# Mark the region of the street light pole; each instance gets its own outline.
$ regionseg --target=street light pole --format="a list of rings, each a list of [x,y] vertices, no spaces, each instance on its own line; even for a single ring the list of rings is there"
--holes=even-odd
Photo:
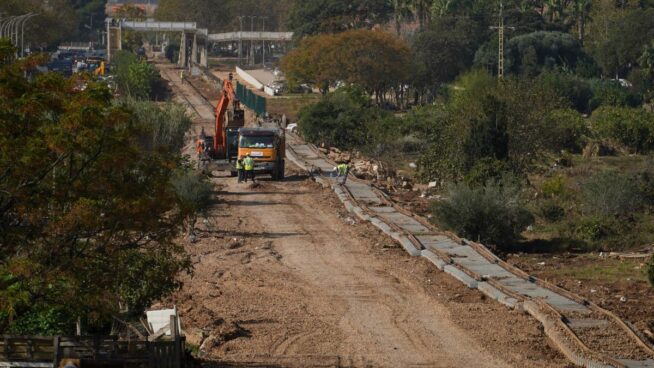
[[[21,58],[24,57],[24,49],[25,51],[24,44],[24,28],[25,24],[29,19],[38,15],[39,14],[31,13],[30,14],[29,13],[23,22],[22,21],[21,30]]]

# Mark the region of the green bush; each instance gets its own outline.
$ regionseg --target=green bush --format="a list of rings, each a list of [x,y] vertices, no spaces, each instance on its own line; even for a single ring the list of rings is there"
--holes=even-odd
[[[560,72],[545,72],[537,78],[537,81],[554,90],[561,96],[566,98],[572,107],[579,112],[586,113],[590,111],[590,101],[593,96],[593,93],[589,82],[574,75]]]
[[[542,191],[543,195],[550,198],[553,197],[557,197],[562,196],[565,192],[566,188],[565,187],[565,181],[563,177],[559,175],[547,179],[543,182],[542,187]]]
[[[548,146],[551,151],[562,150],[567,150],[575,153],[579,153],[583,150],[587,138],[590,134],[590,130],[581,114],[574,110],[570,109],[559,109],[549,112],[545,118],[544,125],[550,130],[547,134]]]
[[[635,180],[615,172],[603,172],[594,176],[582,186],[583,202],[584,208],[592,213],[611,216],[620,215],[626,215],[634,211],[642,205],[643,197]]]
[[[654,114],[648,112],[639,108],[609,107],[602,107],[595,111],[591,117],[591,123],[593,128],[601,138],[609,139],[621,144],[630,150],[637,153],[645,153],[654,149]]]
[[[550,200],[549,200],[542,203],[539,209],[539,213],[540,217],[549,222],[557,222],[565,217],[565,209],[555,202]]]
[[[450,186],[447,199],[435,204],[433,211],[436,219],[440,225],[452,230],[461,236],[501,247],[509,246],[515,243],[520,237],[521,232],[528,226],[534,222],[534,218],[528,210],[523,206],[520,196],[520,188],[514,184],[506,184],[494,182],[484,186],[472,187],[466,184],[458,184]]]
[[[464,182],[471,186],[482,186],[494,181],[499,181],[506,175],[510,173],[510,167],[506,162],[489,157],[485,157],[476,162],[464,177]]]
[[[385,120],[389,121],[393,120],[388,114],[377,108],[370,106],[370,101],[362,90],[354,88],[341,88],[336,91],[327,95],[318,103],[303,107],[299,112],[298,127],[303,136],[309,141],[316,144],[324,144],[345,149],[358,148],[367,144],[375,144],[369,138],[374,134],[380,136],[389,131],[383,127],[389,127],[393,124],[384,124],[384,126],[372,126]]]
[[[597,216],[583,218],[577,221],[572,222],[569,226],[568,234],[571,238],[581,240],[588,243],[593,244],[610,236],[616,234],[615,225],[612,220],[606,217]]]
[[[591,82],[591,87],[594,95],[590,101],[590,109],[594,110],[602,106],[625,107],[639,107],[642,103],[642,98],[621,85],[619,82],[612,80],[595,80]]]

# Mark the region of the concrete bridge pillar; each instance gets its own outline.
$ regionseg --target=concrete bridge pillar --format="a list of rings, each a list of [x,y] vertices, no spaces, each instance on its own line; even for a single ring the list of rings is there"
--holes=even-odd
[[[186,68],[187,66],[188,59],[187,54],[187,39],[186,32],[182,32],[181,36],[179,52],[178,66],[182,68]]]
[[[201,66],[207,68],[208,66],[208,59],[207,55],[208,43],[206,40],[201,46],[200,49],[199,62]]]
[[[193,35],[191,51],[191,55],[190,59],[191,61],[191,65],[196,64],[197,64],[199,60],[198,49],[198,40],[197,33],[193,34]]]

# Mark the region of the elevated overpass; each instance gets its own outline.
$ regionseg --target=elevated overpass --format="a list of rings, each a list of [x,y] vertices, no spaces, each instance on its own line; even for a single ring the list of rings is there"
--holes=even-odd
[[[207,56],[207,48],[209,43],[220,43],[239,42],[239,56],[242,51],[242,45],[243,41],[256,42],[290,42],[293,38],[293,32],[233,32],[209,34],[208,29],[198,27],[196,22],[174,22],[152,21],[130,21],[112,18],[107,18],[105,22],[107,29],[107,57],[110,61],[113,52],[122,49],[122,34],[124,30],[139,32],[174,33],[181,33],[181,38],[178,65],[183,68],[191,64],[198,64],[206,67],[208,63]]]

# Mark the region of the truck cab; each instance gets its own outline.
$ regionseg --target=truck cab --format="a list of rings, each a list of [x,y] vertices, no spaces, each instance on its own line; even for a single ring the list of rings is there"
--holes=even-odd
[[[284,176],[285,162],[285,138],[283,130],[276,128],[240,128],[239,133],[238,156],[243,157],[249,155],[255,160],[255,172],[257,175],[264,174],[270,174],[273,180],[283,180]]]

